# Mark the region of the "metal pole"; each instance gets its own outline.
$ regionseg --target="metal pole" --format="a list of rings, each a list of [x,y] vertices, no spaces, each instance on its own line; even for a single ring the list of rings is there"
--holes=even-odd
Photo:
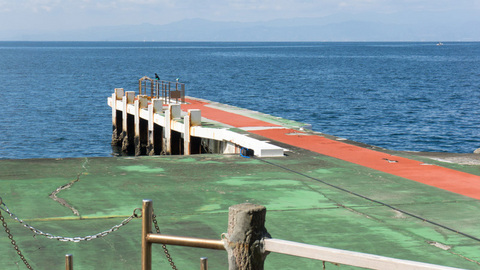
[[[142,92],[141,88],[142,90],[142,81],[140,78],[139,83],[139,95],[141,95],[141,90]]]
[[[201,265],[200,269],[203,270],[208,270],[208,258],[206,257],[201,257],[200,260],[200,267]]]
[[[65,267],[66,265],[65,269],[68,270],[73,270],[73,255],[71,254],[66,254],[65,257]]]
[[[153,92],[155,81],[156,80],[152,80],[150,83],[150,97],[153,97],[154,96]]]
[[[152,200],[143,200],[142,215],[142,246],[141,257],[142,270],[151,270],[152,266],[152,244],[147,241],[147,237],[152,231],[152,214],[153,204]]]
[[[181,86],[182,92],[181,96],[182,100],[182,103],[185,103],[185,84],[182,84],[182,88]]]
[[[200,238],[188,237],[176,236],[160,234],[149,234],[145,237],[149,243],[154,243],[170,245],[184,246],[202,248],[221,250],[225,250],[224,244],[222,240],[217,240]]]
[[[167,97],[168,95],[168,100],[167,104],[170,104],[171,102],[170,98],[171,86],[171,82],[169,82],[168,85],[168,90]]]

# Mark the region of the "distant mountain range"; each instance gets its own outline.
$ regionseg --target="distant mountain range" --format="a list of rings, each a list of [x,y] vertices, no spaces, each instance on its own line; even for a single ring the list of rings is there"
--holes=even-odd
[[[221,22],[202,19],[188,19],[164,25],[143,24],[99,27],[68,31],[54,32],[8,32],[0,33],[0,40],[19,40],[34,41],[38,40],[59,41],[480,41],[480,19],[469,20],[461,16],[453,17],[436,13],[434,14],[392,14],[388,15],[370,14],[353,15],[349,14],[339,14],[326,17],[310,18],[283,19],[261,22]]]

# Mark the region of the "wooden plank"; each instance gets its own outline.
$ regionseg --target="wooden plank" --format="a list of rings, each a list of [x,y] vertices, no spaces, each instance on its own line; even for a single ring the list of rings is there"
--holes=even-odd
[[[307,258],[360,267],[371,269],[384,269],[407,270],[449,270],[460,269],[424,263],[379,256],[370,254],[355,252],[344,250],[323,247],[300,243],[277,239],[265,239],[265,250],[267,251]]]

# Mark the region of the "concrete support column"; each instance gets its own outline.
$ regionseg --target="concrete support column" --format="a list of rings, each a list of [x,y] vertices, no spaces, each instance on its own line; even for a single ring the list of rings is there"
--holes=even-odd
[[[154,100],[152,100],[152,103],[148,105],[148,128],[147,133],[148,131],[148,135],[147,150],[146,148],[147,155],[151,155],[149,156],[155,155],[154,146],[154,117],[153,106]]]
[[[123,105],[123,118],[122,128],[123,126],[122,135],[122,151],[128,154],[132,154],[134,149],[134,121],[130,121],[132,116],[129,117],[128,112],[128,105],[134,103],[135,95],[135,91],[127,91],[123,97],[122,101]]]
[[[165,112],[165,122],[163,132],[163,147],[165,154],[170,155],[171,153],[171,108],[169,105],[169,107]]]
[[[164,137],[164,144],[163,142],[165,153],[169,156],[172,152],[172,139],[171,141],[172,136],[171,129],[172,121],[173,119],[177,119],[181,117],[181,108],[179,104],[170,104],[168,108],[165,112],[165,117],[164,134],[163,139]]]
[[[185,129],[184,130],[184,155],[190,155],[191,153],[191,127],[194,126],[200,126],[201,124],[201,111],[198,109],[192,109],[188,110],[188,115],[184,117],[184,125]]]
[[[122,114],[118,111],[117,110],[117,100],[122,100],[122,99],[124,95],[124,89],[122,88],[115,88],[115,92],[112,95],[112,145],[118,146],[121,145],[122,141],[121,137],[123,121],[122,120]]]
[[[163,141],[157,142],[155,140],[156,137],[163,138],[162,134],[155,134],[155,121],[154,123],[156,113],[162,113],[163,101],[160,99],[152,99],[150,104],[148,106],[148,137],[147,150],[147,154],[150,155],[161,154],[156,152],[155,148],[156,149],[163,147],[156,144],[163,144]]]
[[[134,126],[135,124],[134,134],[135,156],[143,155],[146,154],[147,134],[146,135],[147,130],[141,124],[144,123],[144,120],[140,118],[141,109],[145,109],[148,105],[148,101],[147,96],[143,95],[139,95],[137,99],[134,102],[134,108],[135,106],[134,115]]]
[[[190,129],[191,125],[190,118],[190,113],[184,117],[184,155],[189,155],[191,154],[190,141]]]
[[[264,263],[267,253],[265,253],[263,246],[263,238],[270,237],[265,227],[266,208],[263,206],[247,203],[232,206],[229,208],[228,229],[227,242],[226,247],[228,254],[229,270],[264,270]]]

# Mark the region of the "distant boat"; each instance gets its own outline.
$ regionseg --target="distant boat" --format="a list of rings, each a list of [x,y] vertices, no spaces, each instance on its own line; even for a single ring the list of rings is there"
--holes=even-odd
[[[441,42],[439,42],[435,45],[440,46],[445,45]]]

